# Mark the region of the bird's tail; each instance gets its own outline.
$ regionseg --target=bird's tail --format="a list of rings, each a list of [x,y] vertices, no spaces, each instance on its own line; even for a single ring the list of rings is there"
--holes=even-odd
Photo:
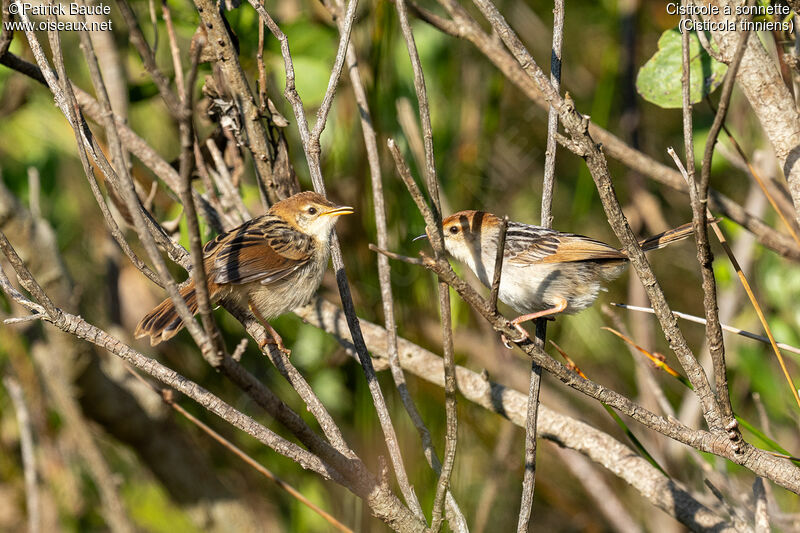
[[[149,336],[151,345],[154,346],[173,337],[182,329],[184,325],[171,299],[167,298],[147,314],[138,324],[134,334],[136,338]],[[198,307],[194,283],[192,282],[180,290],[180,295],[184,298],[191,313],[195,315]]]
[[[692,223],[687,223],[675,228],[640,241],[639,244],[644,251],[649,251],[662,248],[672,243],[689,237],[693,232]]]

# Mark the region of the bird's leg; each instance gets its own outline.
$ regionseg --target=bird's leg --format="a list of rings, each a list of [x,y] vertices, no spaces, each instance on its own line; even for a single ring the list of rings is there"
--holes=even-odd
[[[265,328],[271,337],[259,342],[259,347],[262,351],[267,344],[275,344],[279,350],[288,356],[292,354],[290,350],[284,346],[282,338],[278,333],[260,313],[251,301],[249,304],[249,308],[255,317]]]
[[[517,343],[529,338],[529,334],[520,324],[524,322],[546,317],[550,317],[564,311],[568,306],[566,299],[560,297],[560,300],[554,307],[533,313],[522,315],[512,320],[511,323],[521,335],[521,338],[510,340]],[[501,339],[506,347],[510,349],[512,348],[511,344],[506,336],[501,333]]]

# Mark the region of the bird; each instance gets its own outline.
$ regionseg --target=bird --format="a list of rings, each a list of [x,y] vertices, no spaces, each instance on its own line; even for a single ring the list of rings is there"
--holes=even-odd
[[[573,314],[586,309],[594,303],[603,284],[619,277],[627,267],[628,257],[624,251],[592,238],[581,235],[562,232],[538,226],[508,221],[498,298],[522,315],[510,321],[523,337],[513,341],[522,342],[528,335],[520,324],[527,321],[559,314]],[[495,214],[474,210],[464,210],[448,216],[442,223],[445,250],[452,256],[467,265],[485,286],[490,287],[493,279],[502,222]],[[641,241],[640,245],[644,251],[655,250],[692,235],[691,222]],[[428,238],[427,234],[416,238]],[[505,336],[502,341],[508,346]]]
[[[208,242],[203,248],[204,266],[207,275],[209,296],[213,303],[232,303],[249,306],[254,315],[270,332],[272,339],[260,344],[276,344],[281,351],[288,353],[279,334],[269,325],[268,321],[308,302],[320,285],[329,260],[331,232],[339,216],[354,213],[353,207],[336,205],[318,193],[308,191],[298,193],[274,204],[264,215],[254,218]],[[136,338],[149,336],[153,346],[176,335],[184,325],[171,299],[167,298],[143,317],[134,333]],[[195,282],[191,281],[179,291],[193,315],[197,313],[198,306]]]

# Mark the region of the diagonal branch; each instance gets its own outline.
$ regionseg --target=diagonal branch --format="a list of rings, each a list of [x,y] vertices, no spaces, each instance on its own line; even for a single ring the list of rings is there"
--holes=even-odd
[[[296,89],[294,67],[287,37],[261,4],[253,0],[249,0],[251,5],[258,13],[275,38],[279,39],[286,77],[285,96],[292,106],[298,126],[303,148],[308,163],[314,190],[324,195],[326,189],[320,166],[320,150],[319,139],[324,128],[343,67],[358,1],[350,0],[345,13],[336,56],[323,102],[319,110],[313,130],[309,130],[302,101]],[[331,255],[343,307],[348,318],[348,326],[355,340],[355,345],[390,453],[394,470],[403,490],[406,501],[417,519],[424,523],[424,517],[416,497],[408,482],[403,464],[395,431],[359,326],[337,235],[334,229],[331,241]]]
[[[656,315],[666,338],[692,383],[700,401],[708,427],[715,430],[722,430],[721,414],[705,373],[691,351],[686,340],[677,324],[677,320],[672,314],[663,292],[618,202],[605,156],[589,134],[589,120],[575,110],[574,102],[568,96],[562,99],[554,89],[523,44],[494,5],[488,0],[473,0],[512,53],[521,67],[534,82],[547,100],[558,112],[562,124],[580,151],[586,162],[598,190],[608,221],[624,248],[632,266],[641,280],[654,307],[657,311]]]
[[[452,324],[449,289],[440,279],[437,286],[443,343],[443,358],[445,378],[445,400],[446,422],[445,447],[443,465],[437,484],[432,513],[431,530],[436,533],[441,527],[445,497],[454,465],[457,446],[457,424],[456,375],[454,358]],[[433,224],[426,225],[437,258],[446,257],[442,232],[442,216],[438,182],[435,165],[432,126],[424,74],[412,31],[409,23],[405,0],[396,0],[395,4],[402,32],[411,62],[422,130],[425,159],[425,173],[428,192],[432,205]]]
[[[713,362],[717,398],[727,425],[734,419],[727,379],[727,369],[725,361],[725,350],[717,300],[717,291],[713,268],[713,258],[708,237],[708,225],[707,208],[712,159],[718,136],[724,124],[733,90],[736,75],[745,51],[750,32],[746,29],[742,34],[733,60],[729,66],[723,86],[717,111],[706,141],[699,183],[694,183],[694,163],[689,164],[690,191],[696,190],[690,196],[692,202],[693,222],[697,244],[697,255],[701,268],[704,297],[704,306],[706,317],[706,337],[710,354]],[[687,150],[693,150],[693,142],[691,137],[685,140]],[[689,85],[689,68],[686,64],[687,79],[685,84]],[[744,21],[752,20],[752,16],[745,16]],[[693,162],[694,158],[689,159],[687,151],[687,162]]]
[[[513,56],[494,35],[488,34],[456,0],[437,0],[453,20],[447,20],[430,12],[411,2],[410,6],[417,16],[446,34],[469,41],[533,102],[541,108],[547,109],[549,104],[538,88],[537,83],[525,73]],[[607,154],[637,172],[678,191],[688,193],[688,189],[677,171],[627,144],[615,135],[591,122],[588,122],[589,134],[603,146]],[[760,243],[782,255],[796,261],[800,260],[800,248],[787,236],[770,227],[759,218],[749,213],[740,205],[718,191],[710,189],[709,207],[734,221],[754,234]],[[567,137],[558,137],[558,142],[572,151],[575,143],[566,142]]]

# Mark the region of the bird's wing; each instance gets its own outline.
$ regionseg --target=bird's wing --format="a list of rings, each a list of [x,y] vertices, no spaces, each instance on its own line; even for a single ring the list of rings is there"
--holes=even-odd
[[[622,252],[600,241],[579,235],[563,233],[535,226],[520,224],[511,224],[506,235],[506,261],[525,264],[536,263],[550,264],[564,262],[574,262],[594,260],[617,260],[627,258]]]
[[[308,263],[312,257],[310,237],[298,231],[276,216],[265,215],[248,223],[233,231],[219,236],[213,241],[209,242],[204,249],[206,257],[206,266],[210,279],[219,284],[241,284],[258,281],[265,285],[284,278]]]

